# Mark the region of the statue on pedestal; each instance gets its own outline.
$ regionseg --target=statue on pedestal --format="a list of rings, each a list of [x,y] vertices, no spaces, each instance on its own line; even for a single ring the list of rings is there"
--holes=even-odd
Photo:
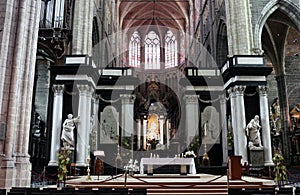
[[[262,150],[263,148],[261,141],[260,132],[261,127],[259,123],[259,116],[257,115],[255,115],[254,119],[250,119],[252,120],[247,124],[246,129],[246,133],[249,138],[249,141],[248,146],[250,150]]]
[[[271,123],[270,125],[275,136],[276,136],[280,135],[281,129],[281,121],[280,110],[279,99],[277,98],[275,98],[270,108],[270,115]]]
[[[74,119],[72,114],[68,114],[68,118],[65,120],[63,124],[63,128],[62,132],[61,139],[63,143],[64,148],[70,149],[74,148],[75,145],[74,140],[74,132],[73,132],[75,128],[75,123],[79,122],[79,116],[75,118]]]

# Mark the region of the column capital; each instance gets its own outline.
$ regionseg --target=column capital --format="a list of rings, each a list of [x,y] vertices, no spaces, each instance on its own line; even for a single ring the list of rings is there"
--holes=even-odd
[[[96,101],[99,101],[100,97],[100,95],[95,93],[93,93],[92,96]]]
[[[77,87],[80,93],[85,93],[92,92],[92,90],[93,90],[91,86],[87,85],[77,85]]]
[[[244,95],[244,92],[246,88],[246,86],[238,85],[236,86],[234,86],[234,90],[236,93],[236,95]]]
[[[62,85],[54,84],[52,88],[53,92],[56,94],[62,94],[64,89],[64,85]]]
[[[219,96],[220,102],[221,104],[225,104],[226,102],[226,95],[224,94],[220,95]]]
[[[268,87],[264,85],[260,86],[258,86],[259,95],[267,95]]]
[[[244,92],[246,88],[246,86],[240,85],[236,85],[238,86],[230,87],[227,91],[231,97],[236,97],[237,95],[242,96],[240,95],[244,95]]]
[[[199,95],[184,95],[184,97],[183,98],[186,103],[198,103]]]
[[[134,103],[134,102],[136,98],[137,97],[133,94],[121,94],[120,97],[122,101],[122,103]]]

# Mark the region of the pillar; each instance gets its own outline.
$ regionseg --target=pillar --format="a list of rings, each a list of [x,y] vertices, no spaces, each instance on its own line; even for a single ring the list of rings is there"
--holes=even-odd
[[[199,109],[198,100],[199,96],[197,95],[184,95],[185,104],[186,110],[186,120],[185,124],[186,130],[186,141],[187,147],[190,142],[191,142],[194,137],[194,136],[199,135]]]
[[[222,137],[222,141],[223,159],[223,165],[227,165],[228,157],[228,150],[227,145],[228,147],[227,136],[227,125],[226,108],[227,110],[226,101],[226,96],[224,95],[220,95],[220,103],[221,119],[221,123]]]
[[[141,120],[142,119],[137,119],[137,150],[140,150],[141,146],[141,127],[142,129],[141,125],[142,127]]]
[[[164,116],[160,116],[159,120],[159,124],[160,138],[160,142],[159,142],[162,146],[164,143]]]
[[[63,99],[63,95],[64,85],[53,85],[54,97],[53,103],[52,126],[52,137],[51,142],[50,159],[49,166],[57,166],[57,153],[59,152],[60,148],[60,137],[62,125],[62,119]]]
[[[134,133],[134,107],[135,95],[129,94],[123,94],[121,95],[120,95],[122,103],[122,136],[129,137]]]
[[[226,18],[227,33],[228,41],[228,51],[230,56],[235,55],[247,55],[251,54],[251,51],[253,47],[253,33],[251,21],[251,3],[247,0],[243,1],[237,0],[225,0],[225,5],[226,13],[229,13]]]
[[[143,147],[146,151],[147,147],[146,137],[147,135],[146,136],[147,130],[147,120],[145,117],[143,120]]]
[[[242,162],[247,162],[247,138],[245,132],[246,123],[245,116],[244,98],[244,94],[245,86],[234,86],[229,89],[230,98],[231,104],[232,122],[232,126],[234,139],[234,151],[235,155],[239,155],[242,156]]]
[[[260,115],[262,130],[262,141],[264,148],[264,165],[266,166],[270,166],[274,165],[273,161],[272,160],[272,154],[271,139],[269,121],[269,112],[268,108],[269,108],[268,104],[267,91],[267,87],[265,86],[260,86],[258,87],[259,91],[259,95],[260,111]]]
[[[166,141],[167,149],[169,149],[170,143],[170,135],[171,131],[170,133],[171,129],[171,126],[170,119],[167,119],[166,126]]]
[[[99,143],[98,137],[99,129],[99,119],[98,115],[99,111],[99,96],[97,95],[95,95],[94,99],[94,103],[93,110],[94,108],[93,115],[93,126],[94,130],[93,134],[94,132],[93,138],[95,142],[94,144],[95,146],[94,150],[98,150],[100,149],[98,145]]]
[[[90,121],[89,114],[86,113],[87,109],[87,94],[89,89],[89,85],[77,85],[77,87],[79,91],[79,98],[78,111],[79,121],[77,125],[77,134],[76,153],[76,162],[77,166],[86,166],[87,150],[88,144],[86,140],[87,140],[87,132],[85,132],[90,130],[87,129],[87,123],[91,122]]]
[[[73,24],[73,37],[75,37],[72,41],[72,52],[74,55],[79,54],[77,55],[83,54],[92,55],[92,51],[93,49],[92,45],[92,41],[90,38],[92,35],[92,30],[93,12],[94,4],[92,1],[74,1],[74,14],[73,19],[74,17]]]
[[[91,155],[87,152],[91,150],[87,148],[90,148],[90,137],[92,129],[92,121],[93,119],[91,115],[91,111],[92,99],[93,88],[87,85],[86,98],[86,116],[87,114],[86,123],[86,137],[85,144],[86,142],[85,149],[85,153],[86,159],[88,155]]]

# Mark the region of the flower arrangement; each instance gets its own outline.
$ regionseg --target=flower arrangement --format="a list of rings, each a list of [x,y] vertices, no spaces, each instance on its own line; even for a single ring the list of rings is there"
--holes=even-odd
[[[67,168],[68,164],[69,166],[70,161],[70,157],[69,157],[72,152],[70,151],[72,150],[62,149],[64,150],[60,150],[60,152],[58,154],[58,175],[57,175],[59,183],[60,182],[65,181],[67,176],[68,171]]]
[[[227,142],[228,146],[233,146],[233,136],[232,131],[228,131],[227,136]]]
[[[195,158],[196,156],[193,150],[188,150],[190,151],[186,151],[184,155],[185,158]]]
[[[134,163],[132,159],[130,159],[128,163],[126,163],[128,164],[124,166],[124,169],[127,171],[129,171],[129,173],[133,173],[137,171],[139,171],[139,166],[137,165],[138,161],[136,160],[134,160]]]
[[[275,178],[274,176],[274,181],[278,183],[279,187],[280,186],[284,183],[283,182],[287,180],[287,176],[286,167],[284,163],[284,158],[281,154],[275,153],[274,157],[272,159],[275,165],[273,170],[274,172]]]

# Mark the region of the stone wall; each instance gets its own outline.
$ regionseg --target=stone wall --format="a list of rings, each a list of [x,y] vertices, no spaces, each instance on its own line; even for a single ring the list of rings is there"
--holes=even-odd
[[[285,61],[286,78],[287,88],[287,93],[289,105],[290,110],[295,104],[300,102],[300,60],[299,56],[286,56]]]

